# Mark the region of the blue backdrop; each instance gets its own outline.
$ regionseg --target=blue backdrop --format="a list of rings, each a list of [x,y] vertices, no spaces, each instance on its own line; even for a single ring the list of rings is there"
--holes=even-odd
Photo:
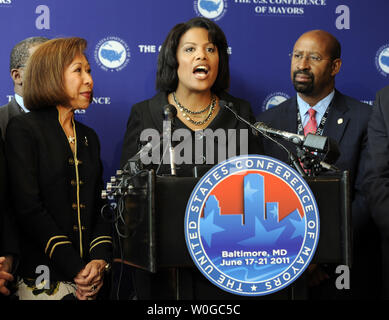
[[[2,33],[2,48],[0,52],[0,104],[6,104],[13,93],[13,87],[9,72],[9,54],[15,44],[26,37],[35,36],[57,37],[80,36],[88,40],[88,55],[95,84],[95,100],[86,112],[77,114],[77,119],[95,129],[101,140],[105,182],[118,168],[125,128],[132,104],[155,95],[155,78],[158,50],[170,29],[176,24],[200,15],[213,19],[225,31],[230,49],[231,84],[230,93],[251,102],[255,114],[295,94],[290,79],[290,61],[288,55],[299,35],[310,29],[324,29],[335,35],[341,41],[343,65],[335,83],[339,91],[371,104],[378,90],[388,84],[389,64],[389,37],[385,29],[386,14],[389,10],[388,0],[208,0],[151,0],[147,1],[133,0],[55,0],[0,0],[0,21]]]

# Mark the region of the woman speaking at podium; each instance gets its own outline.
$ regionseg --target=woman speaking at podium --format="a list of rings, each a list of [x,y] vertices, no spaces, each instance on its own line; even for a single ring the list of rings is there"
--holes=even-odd
[[[177,170],[177,175],[181,176],[190,175],[194,164],[205,164],[206,159],[214,159],[206,162],[209,166],[226,159],[228,144],[236,143],[235,154],[257,154],[262,153],[262,144],[257,136],[253,136],[247,125],[237,120],[233,113],[219,104],[221,100],[232,104],[236,112],[247,121],[254,124],[255,120],[250,104],[246,101],[234,97],[226,92],[229,87],[230,79],[228,47],[226,38],[222,30],[213,21],[199,17],[177,25],[170,31],[161,48],[158,58],[156,81],[157,94],[152,98],[134,105],[129,118],[123,144],[121,160],[121,168],[125,165],[128,160],[139,151],[141,144],[140,135],[143,130],[149,128],[157,129],[162,135],[163,129],[163,107],[169,104],[176,108],[176,117],[173,122],[174,129],[186,129],[192,134],[192,158]],[[214,154],[207,154],[208,150],[204,151],[201,159],[196,158],[194,143],[195,139],[202,138],[202,135],[195,135],[205,129],[210,129],[214,132],[219,129],[223,129],[226,137],[226,144],[220,140],[212,141]],[[240,136],[240,129],[248,129],[247,146],[246,150],[241,149]],[[236,138],[232,139],[228,134],[228,129],[236,129]],[[226,152],[221,155],[216,152],[220,149]],[[164,173],[163,169],[158,173]]]
[[[164,42],[159,53],[156,80],[156,88],[158,93],[150,99],[136,104],[132,107],[125,134],[121,160],[121,168],[125,165],[129,159],[139,151],[141,144],[139,138],[143,130],[150,128],[156,129],[161,135],[163,131],[163,107],[169,104],[175,107],[176,111],[173,131],[179,129],[185,129],[190,132],[192,140],[192,156],[189,162],[177,167],[177,176],[192,176],[191,169],[198,163],[205,164],[208,155],[204,152],[201,160],[195,157],[199,155],[194,148],[195,140],[202,139],[203,135],[197,135],[205,129],[210,129],[214,132],[219,129],[224,130],[225,136],[229,137],[230,129],[236,129],[236,139],[232,142],[227,139],[227,143],[218,139],[212,140],[213,148],[209,148],[215,153],[211,158],[215,160],[206,164],[213,165],[225,159],[227,153],[221,156],[216,154],[220,147],[225,151],[229,150],[228,143],[236,143],[236,155],[245,154],[262,154],[262,141],[254,135],[246,124],[238,121],[233,113],[222,106],[220,101],[231,103],[238,114],[250,123],[254,123],[255,119],[250,105],[247,101],[233,97],[227,91],[229,87],[230,78],[228,50],[227,40],[222,30],[212,21],[201,17],[197,17],[173,27]],[[176,295],[172,293],[177,274],[167,268],[164,270],[160,269],[154,276],[136,269],[134,279],[137,299],[175,299]],[[201,299],[227,295],[204,278],[197,269],[191,268],[180,273],[180,285],[186,289],[180,295],[180,299]],[[240,134],[240,129],[246,129],[246,150],[242,152]],[[163,164],[159,173],[169,173],[169,166]],[[203,147],[205,142],[203,138]]]
[[[105,222],[100,215],[101,204],[102,170],[98,137],[92,129],[74,120],[74,110],[87,108],[92,100],[93,81],[89,64],[85,56],[86,40],[79,38],[57,38],[40,45],[30,58],[25,73],[24,90],[23,99],[30,112],[11,119],[8,125],[6,135],[6,154],[9,166],[9,175],[16,219],[19,227],[21,255],[18,275],[17,294],[21,300],[56,300],[77,298],[83,300],[95,299],[103,284],[103,276],[111,255],[112,240],[109,223]]]

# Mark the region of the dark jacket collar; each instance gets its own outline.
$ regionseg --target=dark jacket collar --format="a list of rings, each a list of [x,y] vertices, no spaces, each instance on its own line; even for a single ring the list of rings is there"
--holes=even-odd
[[[13,97],[9,103],[8,105],[8,109],[9,119],[13,117],[22,113],[26,113],[24,111],[19,105],[16,101],[14,97]]]
[[[349,113],[350,109],[348,105],[344,95],[339,92],[340,91],[335,90],[335,95],[333,100],[330,106],[331,108],[328,115],[328,119],[322,135],[327,135],[334,139],[338,144],[343,136],[346,127],[350,119]]]

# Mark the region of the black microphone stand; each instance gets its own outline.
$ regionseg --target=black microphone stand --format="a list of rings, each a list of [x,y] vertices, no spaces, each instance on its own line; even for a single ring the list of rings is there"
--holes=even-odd
[[[301,166],[301,165],[298,159],[295,154],[294,154],[284,146],[280,143],[262,131],[257,128],[249,122],[237,114],[233,108],[233,103],[231,102],[228,103],[223,100],[219,100],[219,106],[224,107],[234,114],[237,119],[242,122],[249,126],[251,129],[265,137],[275,143],[285,151],[287,152],[289,161],[293,164],[294,167],[301,176],[306,177],[307,175]]]
[[[166,145],[162,156],[161,161],[158,167],[157,172],[159,171],[160,166],[167,151],[169,152],[169,156],[170,170],[172,176],[176,176],[176,171],[175,158],[174,149],[172,143],[171,137],[172,133],[172,123],[177,114],[177,110],[173,105],[169,104],[164,106],[163,111],[164,122],[163,125],[163,141],[166,141]]]

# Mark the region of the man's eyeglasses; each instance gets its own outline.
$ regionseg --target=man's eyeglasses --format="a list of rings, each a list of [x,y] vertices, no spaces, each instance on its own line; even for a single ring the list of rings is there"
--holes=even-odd
[[[292,52],[294,53],[290,53],[289,56],[292,60],[297,61],[302,61],[305,57],[309,62],[318,63],[323,60],[333,60],[331,59],[326,59],[316,54],[310,54],[305,56],[304,54],[300,53]]]

